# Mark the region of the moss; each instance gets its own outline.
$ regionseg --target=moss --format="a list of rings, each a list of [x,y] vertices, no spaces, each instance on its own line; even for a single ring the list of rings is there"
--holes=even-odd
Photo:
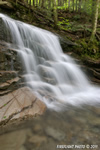
[[[99,51],[100,47],[100,42],[99,42],[96,40],[92,42],[89,42],[89,39],[80,39],[82,40],[78,40],[77,42],[80,46],[81,47],[77,47],[74,51],[79,55],[82,57],[88,57],[96,59],[100,58],[100,49]]]

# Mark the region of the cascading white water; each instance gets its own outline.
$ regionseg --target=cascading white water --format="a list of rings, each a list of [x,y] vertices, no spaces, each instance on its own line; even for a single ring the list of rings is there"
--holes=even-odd
[[[12,38],[13,48],[17,50],[26,69],[26,75],[25,73],[26,83],[29,87],[30,86],[40,99],[46,103],[47,107],[56,110],[62,110],[67,107],[66,106],[70,105],[75,106],[79,106],[84,104],[91,105],[96,105],[100,104],[100,88],[96,87],[93,87],[88,81],[86,77],[79,67],[77,66],[72,58],[67,55],[63,54],[62,49],[59,42],[58,37],[53,34],[50,32],[22,22],[12,19],[7,16],[0,14],[0,16],[4,22],[5,26],[6,26],[7,30],[9,30]]]

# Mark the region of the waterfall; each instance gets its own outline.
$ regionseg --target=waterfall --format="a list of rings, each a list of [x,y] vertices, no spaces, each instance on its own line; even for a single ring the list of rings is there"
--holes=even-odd
[[[41,100],[42,101],[46,104],[48,108],[52,109],[57,110],[57,111],[66,109],[69,105],[73,106],[90,105],[96,105],[100,104],[100,88],[98,87],[92,86],[89,82],[86,76],[82,71],[80,68],[74,61],[71,57],[63,53],[57,36],[50,32],[31,25],[12,19],[6,15],[0,14],[0,16],[2,19],[5,25],[7,30],[10,32],[11,36],[11,41],[13,45],[13,48],[17,50],[20,58],[22,62],[25,67],[25,77],[26,83]]]

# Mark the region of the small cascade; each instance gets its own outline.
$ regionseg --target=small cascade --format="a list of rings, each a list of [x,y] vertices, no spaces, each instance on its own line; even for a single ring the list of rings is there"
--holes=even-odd
[[[25,79],[26,79],[26,83],[42,101],[44,101],[48,108],[52,109],[57,110],[57,111],[66,109],[66,107],[70,105],[75,106],[80,106],[85,104],[88,105],[96,105],[100,104],[100,88],[98,87],[92,86],[89,82],[86,76],[82,71],[79,66],[77,66],[73,59],[69,56],[64,54],[61,47],[57,36],[50,32],[31,25],[12,19],[6,15],[0,14],[0,16],[2,19],[8,32],[10,32],[11,38],[11,40],[13,47],[8,47],[16,49],[22,62],[22,63],[26,70]]]

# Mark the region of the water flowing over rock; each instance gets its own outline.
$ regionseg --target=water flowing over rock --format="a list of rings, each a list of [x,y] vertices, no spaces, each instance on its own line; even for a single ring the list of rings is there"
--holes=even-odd
[[[2,14],[0,14],[0,17],[3,22],[4,26],[4,27],[9,35],[10,39],[10,44],[7,46],[11,49],[13,49],[18,52],[18,55],[25,69],[25,73],[24,77],[26,81],[26,85],[33,89],[36,96],[47,105],[48,108],[52,109],[57,110],[57,111],[67,109],[65,108],[69,105],[78,106],[85,104],[92,105],[100,104],[100,88],[92,86],[85,75],[70,56],[63,54],[62,49],[59,42],[58,37],[51,33],[51,32],[44,30],[41,29],[19,21],[14,20],[9,17]],[[6,39],[8,39],[8,36],[6,35]],[[8,55],[8,60],[10,57],[10,55]]]

